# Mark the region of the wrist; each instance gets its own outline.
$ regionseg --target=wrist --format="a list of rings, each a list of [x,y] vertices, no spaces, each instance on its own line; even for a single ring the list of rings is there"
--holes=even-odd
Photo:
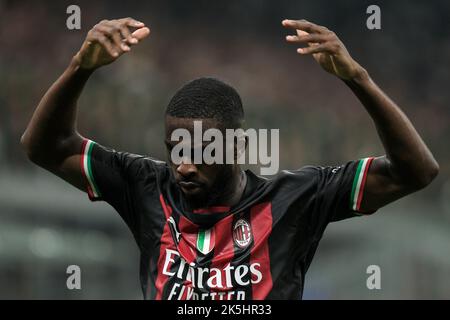
[[[367,71],[367,70],[360,66],[358,66],[358,67],[351,78],[345,81],[347,82],[360,85],[369,81],[370,79],[370,77]]]
[[[86,68],[82,66],[81,59],[79,55],[79,53],[78,53],[74,56],[73,56],[68,68],[68,69],[71,73],[85,77],[89,77],[95,70],[96,69],[90,68]]]

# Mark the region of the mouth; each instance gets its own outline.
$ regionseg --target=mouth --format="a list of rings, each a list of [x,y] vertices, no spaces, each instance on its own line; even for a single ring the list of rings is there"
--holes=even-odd
[[[180,181],[182,182],[178,182],[178,184],[181,188],[183,191],[187,192],[191,192],[195,190],[200,188],[202,186],[199,184],[194,182],[190,182]]]

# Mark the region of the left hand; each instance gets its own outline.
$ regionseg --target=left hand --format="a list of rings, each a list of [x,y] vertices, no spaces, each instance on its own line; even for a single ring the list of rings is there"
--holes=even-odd
[[[313,58],[328,72],[344,80],[351,80],[361,75],[363,68],[352,58],[344,45],[335,33],[326,28],[304,20],[283,20],[282,24],[284,27],[296,30],[297,35],[290,35],[285,38],[289,43],[308,44],[307,47],[297,49],[297,52],[302,55],[312,54]]]

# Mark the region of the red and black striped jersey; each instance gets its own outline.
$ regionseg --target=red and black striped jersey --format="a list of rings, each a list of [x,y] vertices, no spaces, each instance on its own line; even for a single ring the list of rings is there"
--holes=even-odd
[[[307,166],[297,170],[283,170],[270,179],[260,177],[247,170],[247,184],[240,202],[232,207],[212,207],[189,211],[181,191],[175,182],[167,163],[147,157],[109,149],[86,139],[83,145],[82,169],[85,174],[90,200],[105,200],[119,213],[132,232],[141,252],[140,279],[145,299],[163,299],[178,300],[191,299],[206,300],[283,299],[302,299],[305,274],[310,264],[319,242],[328,223],[360,215],[359,210],[367,174],[372,158],[353,161],[341,166],[331,167]]]

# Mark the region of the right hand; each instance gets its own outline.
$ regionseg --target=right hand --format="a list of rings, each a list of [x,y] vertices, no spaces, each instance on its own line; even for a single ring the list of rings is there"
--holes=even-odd
[[[97,24],[89,31],[85,40],[81,48],[75,57],[81,68],[89,70],[94,70],[104,65],[110,64],[117,59],[123,54],[130,51],[132,46],[137,44],[150,34],[150,29],[146,27],[144,23],[135,20],[131,18],[124,18],[116,20],[104,20]],[[137,29],[133,32],[130,32],[129,28]]]

